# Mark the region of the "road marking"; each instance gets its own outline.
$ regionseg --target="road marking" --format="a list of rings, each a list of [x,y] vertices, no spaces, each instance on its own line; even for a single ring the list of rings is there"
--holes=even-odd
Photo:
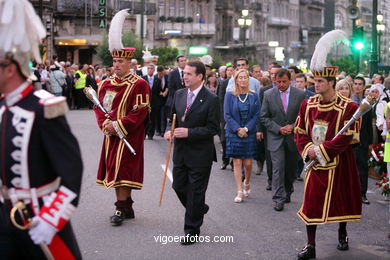
[[[167,172],[167,176],[171,182],[172,184],[173,180],[172,173],[170,169],[168,168]],[[166,165],[165,164],[161,164],[161,166],[162,168],[164,172],[165,170]]]

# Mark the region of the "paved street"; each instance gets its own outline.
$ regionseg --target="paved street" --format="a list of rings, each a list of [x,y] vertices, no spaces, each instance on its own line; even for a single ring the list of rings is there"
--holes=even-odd
[[[295,259],[297,251],[306,244],[306,233],[304,224],[296,215],[302,198],[303,182],[296,182],[292,202],[286,205],[283,212],[274,212],[270,192],[265,190],[266,184],[266,174],[253,175],[251,186],[252,192],[249,198],[240,204],[234,203],[235,187],[232,170],[219,170],[220,162],[213,165],[206,200],[211,209],[205,217],[201,232],[202,236],[233,236],[234,242],[226,243],[200,243],[185,247],[177,243],[169,243],[165,244],[155,241],[155,237],[167,235],[183,235],[184,210],[171,187],[171,183],[168,179],[162,207],[158,206],[159,197],[167,151],[167,143],[160,137],[145,141],[145,174],[144,189],[133,193],[135,215],[135,219],[125,221],[121,227],[112,227],[109,222],[109,218],[114,212],[114,190],[108,190],[95,184],[95,180],[102,141],[102,135],[96,126],[94,114],[91,110],[69,111],[68,119],[72,129],[80,143],[84,164],[84,174],[80,204],[72,219],[73,224],[84,259],[235,259]],[[342,253],[336,249],[338,224],[321,225],[317,231],[317,259],[376,259],[390,259],[390,240],[386,237],[390,231],[389,218],[390,220],[389,206],[375,190],[374,180],[369,179],[370,192],[367,196],[372,205],[363,205],[363,220],[359,222],[349,223],[347,227],[350,239],[350,250]],[[221,148],[217,145],[217,152]]]

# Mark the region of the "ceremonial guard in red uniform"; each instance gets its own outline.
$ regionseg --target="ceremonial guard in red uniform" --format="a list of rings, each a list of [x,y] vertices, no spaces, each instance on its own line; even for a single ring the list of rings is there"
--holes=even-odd
[[[310,159],[318,162],[306,172],[305,186],[303,203],[299,211],[298,215],[307,226],[308,244],[298,255],[298,259],[308,259],[315,258],[315,239],[316,225],[330,223],[339,222],[339,243],[337,247],[340,250],[348,250],[348,241],[346,227],[346,221],[357,221],[361,219],[361,200],[359,178],[352,148],[352,144],[359,142],[360,120],[355,121],[347,131],[333,139],[335,136],[350,119],[358,107],[352,100],[344,97],[335,91],[336,79],[338,68],[330,66],[316,66],[312,59],[311,68],[315,78],[316,95],[302,102],[295,126],[295,142],[302,157],[306,162]],[[345,34],[337,30],[323,36],[328,42],[330,34],[341,34],[334,37],[341,37]],[[321,45],[321,38],[315,50]],[[319,48],[322,52],[325,48]],[[317,55],[313,55],[314,60]]]
[[[124,218],[134,218],[134,212],[132,207],[133,201],[131,197],[131,190],[137,190],[141,189],[143,184],[144,164],[143,152],[145,132],[145,123],[147,119],[150,108],[150,89],[146,81],[134,73],[130,73],[131,58],[135,52],[135,48],[123,48],[121,39],[113,39],[116,34],[112,30],[122,30],[123,22],[128,14],[126,10],[122,10],[115,15],[111,23],[109,38],[110,45],[110,49],[113,59],[113,64],[115,75],[101,82],[98,91],[98,98],[107,113],[95,106],[94,110],[96,114],[98,125],[105,135],[101,155],[97,177],[97,184],[102,185],[107,188],[115,188],[117,200],[115,203],[116,209],[115,214],[110,218],[110,222],[114,225],[121,225]],[[136,150],[134,155],[126,145],[124,139]]]
[[[80,151],[77,141],[71,132],[64,116],[68,109],[65,97],[57,97],[44,90],[34,91],[31,82],[28,78],[31,74],[28,63],[32,58],[40,62],[38,46],[39,40],[45,37],[45,29],[28,0],[13,1],[7,0],[0,7],[0,36],[2,40],[0,47],[0,91],[2,95],[0,101],[0,144],[1,148],[0,165],[0,259],[82,259],[69,219],[77,205],[81,182],[82,166]],[[11,26],[15,26],[14,30],[8,30]],[[8,15],[6,19],[1,15]]]

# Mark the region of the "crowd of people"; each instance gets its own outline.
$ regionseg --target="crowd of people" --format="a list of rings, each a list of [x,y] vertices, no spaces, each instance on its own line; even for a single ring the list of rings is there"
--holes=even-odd
[[[347,222],[361,220],[362,204],[370,204],[367,197],[368,169],[368,153],[374,143],[385,141],[385,160],[390,171],[390,119],[388,115],[390,88],[390,79],[377,74],[371,79],[361,75],[347,75],[334,66],[326,66],[324,61],[315,60],[310,73],[304,73],[295,66],[284,68],[276,62],[270,63],[264,72],[258,64],[250,67],[247,59],[239,58],[214,70],[210,64],[197,60],[188,61],[184,55],[176,57],[177,67],[170,70],[158,65],[158,57],[145,50],[143,67],[133,58],[134,47],[122,47],[120,33],[128,10],[120,10],[112,19],[109,34],[109,50],[113,59],[113,66],[109,68],[58,61],[57,56],[41,65],[38,48],[39,39],[44,37],[45,30],[29,1],[12,1],[10,17],[0,20],[18,22],[17,9],[35,22],[25,24],[26,46],[16,40],[9,46],[0,46],[0,91],[3,95],[0,100],[2,160],[3,173],[0,180],[0,225],[0,248],[4,259],[81,259],[81,254],[69,220],[78,203],[83,169],[78,141],[71,132],[64,116],[69,106],[74,109],[93,108],[82,91],[87,86],[94,88],[101,106],[93,106],[98,127],[104,134],[96,184],[115,189],[115,213],[109,218],[111,225],[120,226],[124,220],[134,218],[132,190],[142,190],[144,174],[144,140],[159,135],[174,145],[173,154],[172,186],[185,210],[184,221],[184,236],[179,240],[182,245],[196,244],[204,218],[210,208],[206,201],[206,193],[213,162],[218,160],[213,138],[218,134],[222,147],[222,171],[231,163],[235,182],[233,203],[242,203],[251,193],[252,163],[256,161],[256,173],[260,174],[266,164],[268,183],[266,190],[271,191],[274,211],[281,212],[292,199],[295,180],[301,181],[305,178],[304,197],[298,215],[306,226],[308,244],[297,254],[300,260],[316,258],[316,232],[318,224],[339,223],[337,250],[349,250],[347,230]],[[362,102],[374,108],[360,118],[352,118]],[[0,22],[0,30],[5,40],[13,36],[6,35],[6,24]],[[38,60],[31,76],[28,60]],[[352,122],[344,133],[336,135],[348,122]],[[327,33],[342,36],[338,29]],[[317,44],[315,52],[322,52],[321,44]]]

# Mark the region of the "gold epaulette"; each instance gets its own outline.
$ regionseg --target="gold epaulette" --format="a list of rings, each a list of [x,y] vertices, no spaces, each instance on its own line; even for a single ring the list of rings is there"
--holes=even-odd
[[[99,93],[101,88],[104,84],[105,82],[112,81],[110,80],[114,77],[111,76],[106,78],[105,79],[98,83],[98,89],[97,94],[99,97]]]
[[[66,100],[66,98],[62,96],[55,96],[52,94],[45,90],[39,90],[34,92],[34,95],[38,97],[40,99],[39,102],[44,108],[44,118],[49,119],[50,119],[65,115],[69,110]]]
[[[307,102],[307,104],[311,104],[310,105],[314,104],[318,104],[319,103],[320,95],[318,94],[315,95],[310,97],[309,98]]]
[[[139,80],[144,80],[143,78],[138,75],[134,73],[130,73],[126,78],[126,80],[124,80],[132,84],[136,83]]]

